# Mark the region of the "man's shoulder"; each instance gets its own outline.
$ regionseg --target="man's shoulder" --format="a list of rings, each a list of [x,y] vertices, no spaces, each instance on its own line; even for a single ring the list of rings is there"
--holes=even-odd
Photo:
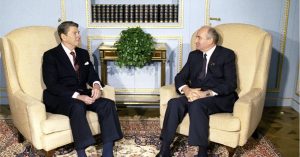
[[[216,51],[219,57],[220,56],[227,57],[231,58],[235,56],[235,54],[233,50],[229,48],[221,46],[218,45],[216,48],[217,51]]]
[[[219,51],[223,51],[225,53],[234,53],[234,51],[232,49],[218,45],[217,48]]]
[[[76,47],[75,50],[77,55],[81,57],[85,57],[85,58],[89,57],[89,54],[87,50],[82,48]]]
[[[194,50],[190,52],[189,55],[193,56],[200,55],[201,55],[201,57],[203,52],[199,50]]]
[[[59,45],[55,47],[48,50],[44,53],[44,56],[52,56],[58,54],[59,50]]]
[[[76,54],[77,52],[80,53],[87,53],[89,52],[85,49],[78,47],[75,48]]]

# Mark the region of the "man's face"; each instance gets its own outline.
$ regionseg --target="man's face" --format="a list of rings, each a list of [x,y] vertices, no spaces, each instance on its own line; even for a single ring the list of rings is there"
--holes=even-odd
[[[77,27],[73,26],[69,27],[67,34],[62,34],[62,39],[64,43],[75,48],[76,47],[79,45],[81,37],[79,33],[80,33]]]
[[[205,51],[209,50],[212,47],[213,43],[212,39],[207,38],[207,34],[208,30],[207,28],[203,28],[199,29],[197,33],[195,42],[196,46],[196,49],[204,52]]]

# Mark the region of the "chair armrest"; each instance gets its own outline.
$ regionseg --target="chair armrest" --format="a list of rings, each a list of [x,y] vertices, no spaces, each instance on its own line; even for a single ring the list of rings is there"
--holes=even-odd
[[[22,112],[17,115],[15,114],[13,117],[14,122],[22,126],[17,126],[17,127],[20,131],[19,127],[24,128],[23,124],[29,126],[29,131],[31,132],[26,132],[26,129],[23,129],[25,132],[21,132],[27,139],[31,141],[36,148],[42,148],[41,136],[42,136],[41,122],[45,120],[46,120],[46,112],[45,105],[40,101],[19,90],[13,94],[14,100],[14,107],[18,110]]]
[[[240,145],[244,145],[247,141],[248,138],[250,137],[257,127],[261,119],[262,112],[264,104],[264,100],[265,94],[264,94],[262,89],[256,88],[252,88],[249,92],[242,96],[235,102],[233,111],[233,115],[234,117],[238,117],[240,120],[241,125],[240,138]]]
[[[115,91],[114,87],[108,85],[104,85],[106,86],[103,88],[103,97],[110,99],[114,101],[115,101]]]
[[[171,98],[175,98],[179,96],[180,95],[176,92],[175,85],[173,84],[169,85],[167,85],[160,88],[160,105],[166,105]]]

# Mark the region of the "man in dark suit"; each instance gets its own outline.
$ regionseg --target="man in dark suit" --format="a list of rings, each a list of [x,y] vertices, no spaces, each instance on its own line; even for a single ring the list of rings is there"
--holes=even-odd
[[[197,31],[196,40],[196,48],[197,50],[190,52],[188,59],[182,70],[175,76],[175,85],[178,93],[183,94],[183,96],[169,100],[163,124],[163,128],[161,134],[161,148],[159,154],[156,156],[169,157],[170,155],[170,147],[176,132],[177,127],[182,121],[185,115],[189,112],[190,120],[188,143],[193,146],[199,146],[198,157],[207,157],[207,153],[209,130],[209,115],[222,112],[232,112],[234,103],[238,98],[237,94],[235,90],[237,86],[237,79],[236,70],[235,55],[232,50],[217,45],[219,39],[219,35],[214,28],[207,26],[203,26]]]
[[[61,40],[61,44],[56,47],[45,52],[43,57],[42,72],[44,82],[47,88],[43,91],[43,100],[46,106],[47,113],[49,112],[66,115],[70,118],[70,123],[76,150],[79,157],[86,157],[85,148],[95,143],[95,142],[86,117],[86,111],[93,111],[98,114],[103,144],[103,152],[102,156],[107,157],[113,156],[113,145],[115,141],[123,137],[115,105],[115,103],[111,100],[101,97],[101,93],[104,86],[101,82],[90,60],[89,53],[85,50],[77,47],[80,42],[80,36],[78,28],[78,24],[71,21],[65,21],[58,26],[58,34]],[[93,88],[91,89],[87,89],[87,84]]]

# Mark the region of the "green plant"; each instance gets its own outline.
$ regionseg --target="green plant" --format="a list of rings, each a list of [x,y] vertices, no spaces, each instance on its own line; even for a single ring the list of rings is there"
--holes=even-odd
[[[140,27],[136,27],[134,28],[128,28],[127,30],[123,30],[120,35],[120,37],[118,41],[116,41],[115,46],[117,49],[117,56],[118,54],[117,64],[121,67],[125,66],[130,68],[133,67],[138,67],[140,68],[151,61],[151,58],[154,51],[155,42],[153,38],[149,33],[145,33]]]

